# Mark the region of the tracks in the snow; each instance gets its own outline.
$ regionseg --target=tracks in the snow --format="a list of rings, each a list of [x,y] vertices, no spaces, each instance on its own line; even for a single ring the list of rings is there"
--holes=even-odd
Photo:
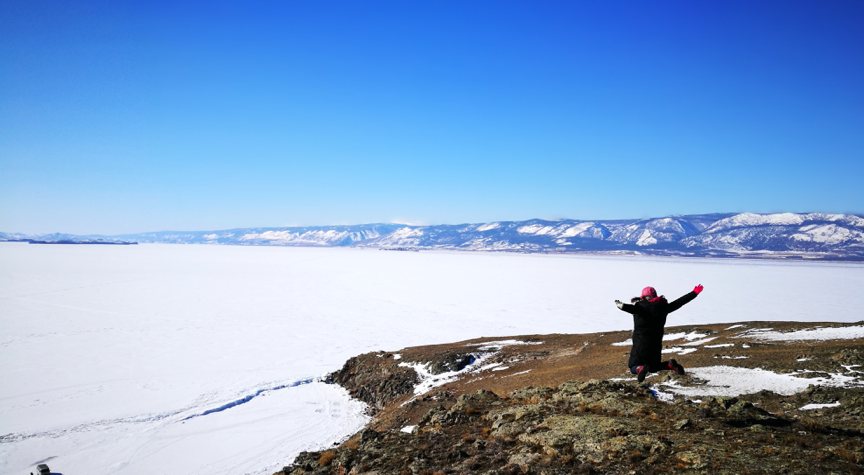
[[[313,383],[322,379],[316,377],[299,380],[291,383],[279,385],[273,387],[260,389],[253,393],[215,408],[207,410],[201,413],[188,416],[181,420],[184,421],[198,417],[220,412],[246,403],[263,393]]]
[[[69,428],[56,429],[47,431],[12,433],[0,435],[0,444],[7,443],[14,443],[33,438],[56,438],[72,433],[90,431],[94,429],[109,427],[113,425],[139,423],[148,423],[161,421],[185,414],[197,408],[196,406],[190,406],[179,410],[154,414],[148,414],[83,423]],[[320,381],[321,377],[310,377],[255,390],[245,396],[214,408],[180,418],[180,422],[199,417],[221,412],[248,402],[264,393],[300,386]]]

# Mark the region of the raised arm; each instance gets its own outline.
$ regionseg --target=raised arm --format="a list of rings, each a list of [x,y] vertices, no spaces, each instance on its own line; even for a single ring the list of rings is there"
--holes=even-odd
[[[634,305],[629,304],[625,304],[619,300],[615,300],[615,303],[618,308],[623,311],[627,312],[631,314],[635,314],[636,312],[636,306]]]
[[[684,305],[696,298],[699,293],[703,290],[703,286],[700,284],[695,287],[694,290],[677,299],[669,304],[668,309],[669,313],[673,312],[679,309]]]

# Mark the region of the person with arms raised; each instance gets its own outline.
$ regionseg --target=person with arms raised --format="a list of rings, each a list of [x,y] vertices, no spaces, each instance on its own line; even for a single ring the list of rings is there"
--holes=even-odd
[[[634,297],[628,305],[616,299],[615,303],[618,308],[633,315],[634,325],[632,336],[633,345],[628,363],[631,373],[636,375],[639,382],[643,381],[649,372],[656,372],[666,370],[670,370],[683,375],[686,371],[676,360],[662,361],[661,354],[665,325],[668,314],[677,310],[697,297],[703,290],[703,285],[697,285],[692,291],[670,303],[662,295],[658,297],[656,290],[652,287],[645,287],[642,291],[641,297]]]

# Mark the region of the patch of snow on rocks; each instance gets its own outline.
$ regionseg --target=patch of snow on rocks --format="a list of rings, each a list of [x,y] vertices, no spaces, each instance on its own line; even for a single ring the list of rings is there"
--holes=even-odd
[[[531,371],[531,369],[530,369],[528,370],[527,370],[511,374],[503,376],[501,376],[501,378],[505,378],[523,374],[525,374]]]
[[[813,403],[803,406],[798,410],[811,410],[827,408],[836,407],[840,406],[840,401],[828,404],[821,404]]]
[[[672,392],[667,392],[660,389],[659,385],[654,385],[650,387],[652,393],[658,400],[669,403],[673,402],[675,394]]]
[[[477,356],[474,362],[459,371],[454,371],[446,372],[435,375],[427,368],[428,363],[400,363],[398,366],[412,368],[417,374],[420,382],[415,385],[414,390],[415,397],[419,396],[428,392],[437,387],[447,384],[456,380],[460,374],[465,374],[472,366],[476,367],[491,356],[491,354],[482,354]]]
[[[760,331],[756,334],[752,334],[755,330],[738,335],[738,337],[749,337],[760,340],[779,341],[802,341],[852,339],[857,339],[864,338],[864,326],[851,326],[847,327],[817,328],[787,332],[767,331]]]
[[[517,340],[500,340],[491,342],[471,343],[465,346],[476,346],[484,353],[474,354],[475,360],[461,370],[442,373],[436,375],[432,374],[428,368],[428,363],[399,363],[399,366],[412,368],[418,375],[420,382],[414,387],[414,398],[426,393],[436,388],[457,380],[460,375],[467,374],[478,374],[489,370],[496,371],[504,370],[510,368],[501,363],[484,364],[491,358],[497,354],[504,346],[523,345],[540,345],[544,342],[528,342]]]
[[[613,343],[612,342],[611,346],[632,346],[633,343],[632,338],[624,341]]]
[[[810,384],[823,386],[838,387],[854,387],[861,386],[861,382],[857,378],[841,374],[831,374],[827,377],[809,378],[803,378],[794,376],[807,371],[785,374],[781,374],[759,368],[754,369],[725,366],[712,366],[708,367],[688,368],[687,373],[696,378],[707,381],[705,385],[694,386],[690,387],[681,386],[676,382],[667,383],[671,391],[688,396],[735,396],[755,393],[765,389],[786,396],[792,395],[806,390]]]
[[[685,335],[684,338],[685,339],[689,341],[706,338],[710,334],[706,333],[690,332]]]
[[[460,375],[467,374],[477,374],[503,366],[503,363],[495,363],[485,364],[489,359],[497,354],[497,350],[474,355],[475,359],[472,363],[466,366],[461,370],[441,373],[436,375],[431,373],[428,367],[428,363],[410,363],[404,362],[399,364],[399,366],[412,368],[418,375],[420,382],[414,386],[414,397],[422,395],[436,388],[457,380]],[[488,348],[482,347],[481,350]],[[496,349],[500,349],[499,345]]]
[[[416,425],[409,425],[404,427],[399,431],[406,433],[412,433]]]
[[[539,345],[545,342],[528,342],[517,340],[502,340],[498,341],[475,343],[470,343],[465,346],[478,346],[480,350],[499,350],[505,346],[524,345]]]
[[[680,339],[685,339],[689,341],[701,339],[708,337],[709,335],[708,333],[704,333],[692,332],[688,333],[684,332],[678,332],[664,335],[663,341],[670,341]]]
[[[718,337],[709,337],[711,338],[707,338],[700,340],[688,343],[682,344],[685,346],[698,346],[716,339]]]
[[[489,363],[491,364],[484,365],[474,369],[475,370],[469,371],[472,373],[481,373],[485,371],[491,370],[493,371],[498,370],[496,369],[504,364],[502,363]]]

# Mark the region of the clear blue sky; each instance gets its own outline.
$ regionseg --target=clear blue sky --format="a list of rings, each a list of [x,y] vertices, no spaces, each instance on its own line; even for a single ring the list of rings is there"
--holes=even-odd
[[[797,211],[864,212],[864,2],[856,1],[632,1],[472,1],[330,2],[326,1],[165,2],[3,0],[0,4],[0,230],[10,232],[118,233],[163,230],[198,230],[236,227],[387,222],[452,223],[545,218],[607,219],[725,211]]]

